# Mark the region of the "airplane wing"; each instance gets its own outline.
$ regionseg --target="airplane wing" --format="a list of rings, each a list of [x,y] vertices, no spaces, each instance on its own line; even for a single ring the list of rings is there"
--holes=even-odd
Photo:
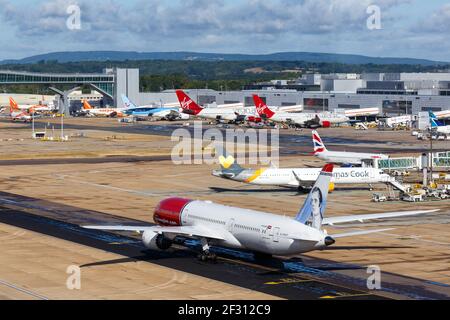
[[[323,225],[333,225],[342,223],[353,222],[357,221],[363,223],[364,221],[371,220],[401,217],[418,215],[440,211],[441,210],[428,210],[424,211],[417,211],[397,212],[374,214],[360,215],[346,216],[326,218],[323,221]]]
[[[218,232],[209,229],[204,227],[196,226],[167,227],[155,226],[91,226],[81,226],[86,229],[108,231],[129,231],[140,232],[151,231],[160,234],[168,234],[184,236],[191,237],[196,237],[212,239],[219,240],[225,240],[225,238]]]
[[[291,187],[300,187],[298,186],[305,187],[311,187],[314,185],[315,181],[306,181],[302,180],[298,174],[294,171],[292,171],[295,181],[291,181],[288,186]]]

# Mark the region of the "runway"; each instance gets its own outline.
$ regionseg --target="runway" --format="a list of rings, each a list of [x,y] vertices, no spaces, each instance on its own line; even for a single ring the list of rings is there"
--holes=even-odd
[[[202,263],[197,260],[194,249],[198,243],[194,241],[187,241],[166,252],[146,251],[138,236],[82,229],[79,225],[112,224],[151,225],[147,223],[95,211],[91,211],[52,202],[1,192],[0,197],[0,223],[6,224],[123,256],[123,258],[109,261],[97,261],[81,266],[83,268],[95,268],[99,266],[119,264],[134,261],[143,261],[260,292],[284,299],[344,299],[342,300],[403,298],[416,299],[450,299],[450,287],[437,283],[433,283],[393,274],[383,273],[383,287],[381,291],[368,291],[366,286],[367,276],[365,268],[306,257],[290,259],[280,259],[276,258],[262,262],[256,262],[250,254],[232,250],[215,248],[220,257],[217,264]]]

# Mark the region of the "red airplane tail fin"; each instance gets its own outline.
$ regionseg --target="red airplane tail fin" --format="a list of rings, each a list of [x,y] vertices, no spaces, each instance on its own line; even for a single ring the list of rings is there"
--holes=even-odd
[[[183,110],[183,112],[187,114],[196,115],[200,113],[203,109],[188,96],[185,92],[181,90],[177,90],[176,92],[180,105]]]
[[[265,118],[268,119],[272,118],[275,114],[274,112],[270,110],[264,101],[257,95],[253,95],[253,98],[254,102],[257,112],[261,118]]]

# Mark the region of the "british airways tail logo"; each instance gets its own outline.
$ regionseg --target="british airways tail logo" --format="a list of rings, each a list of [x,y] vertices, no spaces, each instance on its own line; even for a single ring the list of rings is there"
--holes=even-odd
[[[315,154],[324,152],[325,151],[325,147],[320,137],[315,134],[313,136],[314,152]]]

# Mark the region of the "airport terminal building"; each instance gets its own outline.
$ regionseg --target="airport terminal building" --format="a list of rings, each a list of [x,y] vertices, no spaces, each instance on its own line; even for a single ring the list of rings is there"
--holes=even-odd
[[[270,83],[251,90],[235,91],[190,90],[193,99],[197,99],[200,104],[216,103],[218,104],[243,103],[247,106],[253,106],[252,94],[259,94],[270,106],[280,106],[303,105],[306,112],[339,111],[347,109],[379,108],[381,114],[390,116],[418,114],[422,112],[431,111],[436,112],[450,110],[450,73],[399,73],[396,74],[331,75],[316,75],[312,77],[303,77],[310,79],[310,83],[300,82],[300,86],[309,85],[317,85],[317,91],[306,91],[290,89],[284,89],[278,85],[273,87]],[[144,99],[168,102],[173,102],[176,97],[172,91],[160,93],[144,94]],[[286,86],[292,87],[292,83]]]
[[[294,81],[274,81],[256,85],[241,91],[217,91],[205,89],[191,90],[186,90],[200,105],[242,103],[246,106],[253,106],[252,94],[258,94],[271,106],[282,106],[303,105],[305,112],[340,111],[347,109],[379,108],[381,115],[392,116],[417,114],[431,110],[435,112],[450,110],[450,73],[372,73],[368,74],[308,74]],[[86,85],[103,95],[103,100],[99,105],[110,105],[122,107],[121,94],[125,94],[138,105],[161,104],[178,102],[174,90],[159,92],[140,92],[140,76],[139,69],[123,69],[115,68],[106,70],[99,74],[46,74],[10,71],[0,71],[0,86],[23,84],[40,84],[47,85],[55,92],[57,102],[61,110],[68,111],[74,102],[73,97],[69,99],[71,93]],[[64,85],[64,89],[59,88]]]

